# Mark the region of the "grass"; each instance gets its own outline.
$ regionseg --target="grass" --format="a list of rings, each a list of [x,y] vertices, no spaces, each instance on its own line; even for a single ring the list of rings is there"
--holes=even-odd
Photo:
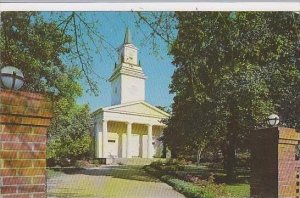
[[[242,198],[250,197],[250,185],[248,184],[238,183],[240,184],[227,184],[225,185],[226,191],[227,189],[229,193],[230,192],[231,195],[235,197]]]

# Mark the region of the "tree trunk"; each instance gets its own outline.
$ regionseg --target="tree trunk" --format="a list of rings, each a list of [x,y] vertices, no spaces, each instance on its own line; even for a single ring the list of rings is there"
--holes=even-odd
[[[168,157],[167,156],[167,145],[164,141],[163,143],[163,148],[161,157],[164,158]]]
[[[227,147],[227,155],[226,160],[227,160],[225,169],[226,171],[227,177],[227,181],[231,182],[235,181],[237,176],[236,173],[236,157],[235,153],[236,149],[235,143],[236,145],[236,138],[231,136],[229,139]]]
[[[228,126],[227,131],[228,129],[227,143],[226,147],[225,168],[224,166],[226,173],[228,182],[232,182],[236,180],[237,176],[236,169],[236,150],[237,138],[237,134],[236,134],[238,129],[237,124],[236,124],[234,119],[232,118],[229,122],[227,126]]]
[[[201,164],[200,163],[202,152],[203,149],[198,149],[197,154],[197,165]]]
[[[178,152],[176,148],[173,148],[171,151],[171,158],[178,158],[178,156],[177,152]]]

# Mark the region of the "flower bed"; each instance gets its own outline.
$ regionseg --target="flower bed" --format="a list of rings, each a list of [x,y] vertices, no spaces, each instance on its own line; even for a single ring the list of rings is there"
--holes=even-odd
[[[160,162],[155,162],[149,165],[144,167],[147,172],[157,177],[174,188],[176,190],[184,195],[189,198],[205,198],[224,197],[228,197],[229,195],[225,188],[223,184],[216,184],[212,181],[214,180],[213,175],[210,175],[207,179],[203,179],[197,176],[187,173],[183,171],[185,165],[180,165],[176,162],[168,162],[164,163]]]

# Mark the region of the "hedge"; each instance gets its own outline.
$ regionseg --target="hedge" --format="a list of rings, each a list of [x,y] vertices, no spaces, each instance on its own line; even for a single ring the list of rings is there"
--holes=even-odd
[[[161,171],[155,169],[149,166],[145,166],[144,168],[148,173],[157,177],[164,182],[168,184],[174,188],[177,191],[183,194],[188,198],[213,198],[217,197],[216,193],[211,190],[211,189],[204,186],[195,185],[195,184],[181,180],[173,176],[165,174]]]

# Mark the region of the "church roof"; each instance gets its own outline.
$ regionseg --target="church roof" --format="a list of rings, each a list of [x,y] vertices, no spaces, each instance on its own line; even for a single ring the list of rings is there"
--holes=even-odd
[[[132,40],[131,33],[128,27],[126,29],[124,40],[124,44],[132,44]]]
[[[92,114],[95,115],[99,113],[104,111],[107,112],[124,113],[126,114],[141,115],[153,117],[158,117],[165,118],[170,116],[169,114],[154,106],[144,101],[137,101],[133,102],[130,102],[117,105],[115,105],[99,109]]]

